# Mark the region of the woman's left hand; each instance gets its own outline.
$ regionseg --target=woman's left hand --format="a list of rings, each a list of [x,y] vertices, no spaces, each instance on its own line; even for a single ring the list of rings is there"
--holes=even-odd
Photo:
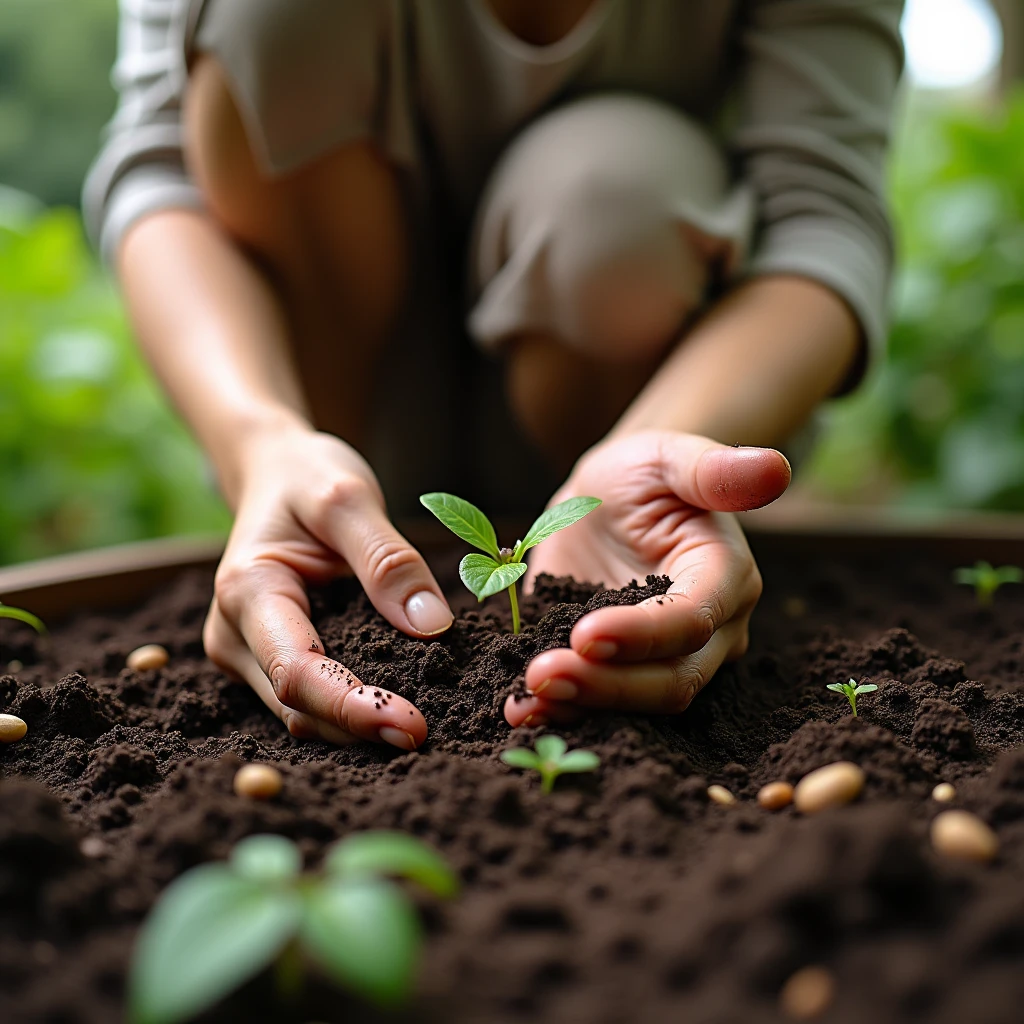
[[[549,650],[535,657],[526,670],[527,699],[506,701],[505,716],[512,726],[570,719],[582,707],[669,713],[682,712],[724,661],[739,657],[747,650],[749,617],[761,593],[761,578],[740,526],[731,513],[760,507],[780,497],[790,482],[791,468],[783,455],[773,449],[728,447],[699,436],[667,431],[650,431],[600,443],[584,455],[551,503],[581,494],[601,497],[604,503],[578,523],[546,540],[531,556],[531,576],[544,572],[620,587],[651,574],[668,575],[672,581],[668,594],[635,605],[603,608],[583,616],[571,631],[570,648]]]

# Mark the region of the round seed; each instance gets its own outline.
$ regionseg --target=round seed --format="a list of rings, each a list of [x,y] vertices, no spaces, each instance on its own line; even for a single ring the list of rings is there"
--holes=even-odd
[[[240,768],[234,777],[233,786],[234,790],[237,795],[259,800],[268,800],[274,797],[281,791],[283,784],[283,777],[277,769],[269,765],[263,764],[247,764]]]
[[[977,816],[962,810],[948,810],[940,813],[931,823],[931,841],[936,851],[945,856],[957,859],[984,863],[993,860],[999,852],[999,840],[994,831]]]
[[[816,966],[809,966],[796,971],[787,981],[780,992],[779,1001],[780,1009],[784,1016],[794,1020],[813,1020],[821,1016],[831,1005],[835,996],[835,981],[831,972],[824,967]]]
[[[736,802],[736,798],[726,787],[716,784],[708,786],[707,793],[709,799],[721,805],[734,805]]]
[[[949,783],[942,782],[935,786],[931,794],[932,799],[941,803],[948,803],[955,799],[956,793],[956,789]]]
[[[794,792],[794,804],[801,813],[810,814],[849,803],[859,795],[865,783],[865,773],[858,765],[847,761],[840,761],[825,766],[809,773],[796,786]]]
[[[11,743],[21,740],[27,733],[27,726],[26,722],[16,716],[8,714],[0,714],[0,743]]]
[[[781,809],[789,805],[793,801],[794,788],[788,782],[776,781],[765,785],[758,791],[757,802],[764,808],[772,811]]]
[[[8,664],[7,669],[12,675],[20,672],[23,670],[24,666],[23,662],[18,659],[13,659]]]
[[[164,667],[169,662],[169,655],[166,649],[160,645],[154,644],[149,644],[140,647],[130,653],[126,660],[127,667],[134,672],[148,671]]]
[[[97,836],[88,836],[81,841],[79,848],[82,854],[86,857],[93,859],[105,856],[108,851],[108,848],[105,842]]]

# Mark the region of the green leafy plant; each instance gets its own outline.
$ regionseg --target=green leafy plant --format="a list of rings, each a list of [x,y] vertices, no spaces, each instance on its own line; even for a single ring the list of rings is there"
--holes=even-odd
[[[6,605],[0,602],[0,618],[7,618],[23,622],[32,627],[38,634],[42,635],[47,632],[46,627],[42,620],[30,612],[22,609]]]
[[[1024,579],[1024,570],[1015,566],[1006,566],[995,568],[987,561],[977,561],[973,567],[964,567],[956,569],[954,573],[954,581],[959,584],[967,584],[974,587],[978,605],[991,606],[994,593],[1005,583],[1021,583]]]
[[[527,551],[561,530],[571,526],[601,504],[601,500],[593,497],[574,497],[548,509],[537,518],[522,540],[517,540],[515,548],[499,548],[495,528],[481,510],[463,499],[441,491],[421,495],[420,502],[458,537],[480,550],[483,554],[472,553],[465,556],[459,566],[460,577],[468,589],[481,601],[507,589],[511,605],[514,635],[520,633],[520,621],[516,587],[518,581],[528,570],[523,559]]]
[[[537,739],[534,749],[514,748],[501,752],[500,759],[511,767],[537,771],[541,777],[543,794],[550,793],[558,777],[562,774],[592,772],[600,766],[600,758],[591,751],[580,749],[568,751],[566,740],[554,735],[543,735]]]
[[[135,950],[130,981],[131,1019],[137,1024],[170,1024],[190,1018],[219,1000],[273,962],[280,993],[288,997],[301,987],[304,955],[342,986],[383,1007],[398,1005],[407,997],[414,978],[422,939],[420,924],[408,896],[386,876],[405,877],[442,898],[456,894],[457,879],[441,855],[405,833],[380,831],[354,834],[332,847],[319,874],[301,874],[301,854],[293,842],[277,835],[254,835],[235,845],[228,863],[204,864],[184,874],[167,888],[143,926]]]
[[[857,696],[864,693],[875,692],[879,687],[875,684],[858,684],[856,680],[851,678],[848,683],[827,684],[827,689],[835,692],[844,694],[847,698],[850,704],[854,718],[858,716],[857,705]]]

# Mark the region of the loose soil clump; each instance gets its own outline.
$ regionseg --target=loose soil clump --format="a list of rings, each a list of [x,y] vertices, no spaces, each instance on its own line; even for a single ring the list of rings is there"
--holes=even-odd
[[[0,710],[28,723],[26,738],[0,748],[0,1020],[96,1023],[121,1020],[126,968],[135,931],[162,889],[183,870],[226,853],[244,835],[271,831],[294,839],[313,868],[328,844],[355,830],[395,827],[441,849],[462,877],[465,891],[450,904],[421,899],[428,944],[413,1005],[388,1018],[314,980],[297,1002],[277,1004],[269,975],[258,978],[203,1019],[221,1022],[414,1020],[442,1024],[784,1021],[794,975],[812,967],[832,982],[823,1021],[1006,1024],[1019,1020],[1024,989],[1024,597],[1005,587],[987,610],[950,582],[950,567],[908,558],[798,564],[761,559],[767,590],[755,617],[749,654],[720,673],[682,717],[596,715],[555,731],[602,757],[596,773],[564,776],[545,798],[535,773],[514,772],[497,755],[510,745],[531,745],[544,730],[507,728],[501,710],[535,653],[566,644],[573,624],[587,609],[664,593],[664,578],[617,591],[546,577],[523,603],[524,632],[512,637],[501,599],[463,609],[450,633],[428,644],[405,637],[383,622],[356,587],[344,582],[314,594],[314,618],[328,652],[388,699],[396,693],[415,702],[427,718],[430,740],[414,755],[368,744],[346,748],[293,740],[247,688],[231,682],[202,657],[201,628],[212,585],[208,575],[190,574],[142,608],[120,615],[84,615],[41,641],[15,623],[0,621]],[[835,761],[854,761],[866,776],[857,802],[803,817],[792,804],[765,810],[756,797],[767,782],[795,784],[808,772]],[[932,818],[951,807],[971,811],[997,832],[1000,853],[989,865],[942,857],[928,840]],[[284,780],[280,794],[261,801],[234,793],[235,774],[249,761],[275,766]],[[125,657],[145,644],[161,644],[171,655],[165,667],[131,671]],[[826,685],[852,678],[880,687],[858,701],[859,718]],[[951,805],[930,799],[940,781],[956,786]],[[726,788],[735,804],[708,799],[709,784]],[[16,657],[25,667],[5,676],[1,667]]]

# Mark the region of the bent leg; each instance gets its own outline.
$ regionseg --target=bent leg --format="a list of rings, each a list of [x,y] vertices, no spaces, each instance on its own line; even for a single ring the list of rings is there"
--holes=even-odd
[[[482,347],[505,349],[508,400],[525,431],[564,468],[611,427],[700,307],[713,277],[741,257],[752,214],[749,195],[730,190],[724,160],[704,133],[675,110],[646,98],[606,96],[587,99],[556,110],[527,129],[500,161],[482,201],[474,241],[474,266],[480,296],[468,322]]]
[[[201,188],[211,214],[227,234],[247,249],[279,288],[289,318],[294,355],[317,426],[359,446],[366,427],[369,397],[377,358],[404,300],[408,258],[408,239],[402,195],[395,171],[368,140],[350,143],[283,176],[271,178],[262,173],[224,70],[215,58],[201,55],[191,72],[185,110],[186,153],[190,168]]]

